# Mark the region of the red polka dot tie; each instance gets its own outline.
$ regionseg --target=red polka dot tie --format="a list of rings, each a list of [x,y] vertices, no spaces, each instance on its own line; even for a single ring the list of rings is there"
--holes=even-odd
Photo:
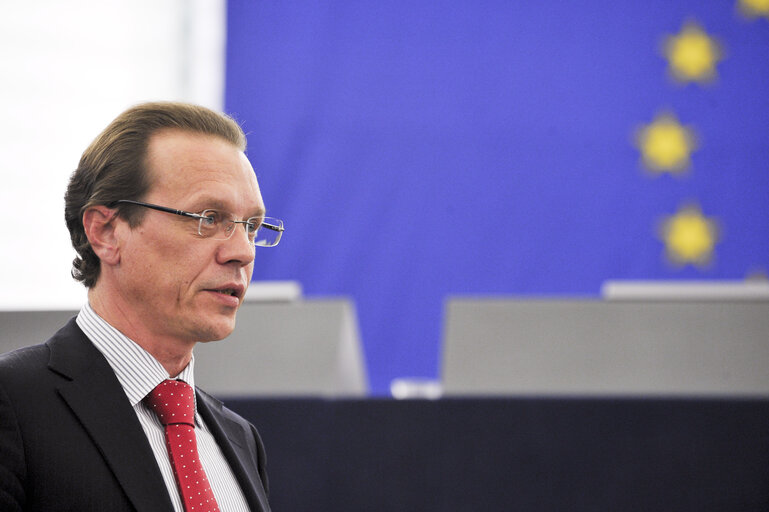
[[[180,495],[186,512],[218,512],[219,508],[199,458],[194,427],[194,389],[183,381],[165,380],[150,393],[145,400],[164,426],[166,443]]]

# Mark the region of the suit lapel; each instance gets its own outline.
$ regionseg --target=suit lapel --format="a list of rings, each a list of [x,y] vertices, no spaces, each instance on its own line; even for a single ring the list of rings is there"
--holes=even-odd
[[[73,319],[48,342],[51,350],[50,369],[68,378],[57,390],[79,420],[101,453],[131,502],[138,511],[174,510],[169,495],[149,444],[133,409],[109,364],[77,326]]]
[[[252,512],[269,512],[268,498],[254,461],[255,446],[253,447],[254,441],[249,442],[246,435],[252,435],[244,427],[227,418],[224,413],[222,403],[197,389],[198,410],[212,433],[237,479]]]

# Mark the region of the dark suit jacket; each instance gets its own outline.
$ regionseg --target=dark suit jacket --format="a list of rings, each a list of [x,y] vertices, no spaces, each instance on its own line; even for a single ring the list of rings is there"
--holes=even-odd
[[[79,328],[73,319],[44,344],[25,348],[0,356],[0,512],[18,511],[173,511],[172,503],[146,436],[118,380],[106,360]],[[210,429],[235,475],[253,512],[269,512],[264,449],[256,428],[216,400],[198,389],[197,394],[198,411]]]

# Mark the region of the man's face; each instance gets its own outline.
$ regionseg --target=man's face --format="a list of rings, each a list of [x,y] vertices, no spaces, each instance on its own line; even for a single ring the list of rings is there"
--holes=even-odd
[[[132,230],[124,222],[121,227],[125,242],[121,248],[118,291],[122,296],[122,302],[135,311],[145,330],[161,339],[169,338],[184,342],[208,341],[222,339],[234,330],[236,313],[242,301],[253,272],[254,248],[249,242],[243,224],[238,224],[232,237],[226,241],[199,237],[197,220],[146,208],[142,222]],[[244,154],[225,140],[216,137],[174,130],[165,130],[152,135],[148,149],[147,162],[151,186],[143,201],[195,213],[213,209],[234,214],[236,218],[243,219],[264,214],[264,205],[253,169]]]

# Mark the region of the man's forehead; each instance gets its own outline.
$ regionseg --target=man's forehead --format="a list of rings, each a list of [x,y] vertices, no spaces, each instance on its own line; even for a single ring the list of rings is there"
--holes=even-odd
[[[160,177],[178,169],[189,170],[197,167],[201,169],[235,161],[250,166],[248,160],[241,149],[227,140],[215,135],[197,133],[173,129],[163,129],[152,135],[148,143],[145,158],[145,163],[148,169],[155,172]]]
[[[207,208],[226,210],[251,215],[263,215],[264,208],[257,180],[249,161],[238,147],[216,136],[186,132],[178,130],[164,130],[153,135],[149,148],[147,163],[151,183],[149,194],[157,199],[179,201],[185,203],[176,207],[196,208],[200,211]]]

